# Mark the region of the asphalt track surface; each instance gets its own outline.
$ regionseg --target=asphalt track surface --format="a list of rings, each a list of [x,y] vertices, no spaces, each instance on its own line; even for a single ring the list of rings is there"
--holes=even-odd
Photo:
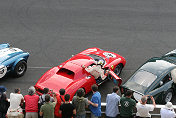
[[[160,56],[176,48],[176,4],[175,0],[0,0],[0,43],[10,43],[12,46],[17,47],[29,52],[30,56],[28,62],[28,69],[25,75],[20,78],[7,77],[0,80],[0,84],[7,87],[7,96],[12,92],[14,88],[20,88],[23,95],[27,94],[27,90],[30,86],[35,84],[40,77],[49,69],[65,61],[73,55],[91,47],[98,47],[110,51],[115,52],[125,57],[127,61],[127,63],[120,77],[126,82],[134,71],[149,58],[156,56]],[[99,90],[102,95],[102,102],[105,102],[106,95],[112,92],[113,83],[109,81],[100,86]],[[174,97],[173,102],[176,101],[176,97]]]

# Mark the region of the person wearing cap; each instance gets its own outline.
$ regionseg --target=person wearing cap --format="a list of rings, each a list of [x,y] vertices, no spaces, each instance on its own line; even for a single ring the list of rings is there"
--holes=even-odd
[[[167,102],[164,108],[161,108],[160,112],[161,118],[175,118],[176,116],[175,112],[173,108],[173,106],[171,102]]]
[[[141,99],[136,105],[137,110],[136,117],[137,118],[151,118],[151,113],[150,115],[149,111],[153,111],[156,106],[155,101],[153,97],[154,96],[145,95],[144,96],[143,95]],[[146,104],[147,102],[148,97],[150,97],[153,103],[153,105],[150,105]]]
[[[26,118],[38,118],[38,106],[39,96],[35,94],[35,89],[32,85],[28,90],[28,95],[25,95],[24,98],[25,102],[25,106]]]
[[[104,75],[104,70],[102,69],[103,63],[102,59],[101,61],[100,59],[97,64],[92,66],[85,67],[85,65],[82,65],[82,68],[86,68],[84,69],[89,73],[94,76],[95,79],[98,79],[100,76],[103,81],[107,76],[108,74],[108,70],[107,69],[105,74]]]

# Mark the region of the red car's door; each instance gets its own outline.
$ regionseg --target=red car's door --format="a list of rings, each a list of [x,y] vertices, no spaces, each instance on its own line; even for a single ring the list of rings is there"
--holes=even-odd
[[[111,78],[116,85],[118,81],[118,86],[120,86],[122,82],[121,78],[116,75],[111,69],[109,72],[109,73],[112,77]]]

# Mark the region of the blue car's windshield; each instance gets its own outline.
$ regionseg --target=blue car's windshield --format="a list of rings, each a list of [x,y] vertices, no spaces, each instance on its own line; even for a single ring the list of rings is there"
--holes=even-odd
[[[129,81],[132,81],[142,86],[147,87],[148,87],[156,80],[157,76],[149,72],[144,70],[139,70],[141,71],[137,72],[137,74],[133,76],[131,80]]]

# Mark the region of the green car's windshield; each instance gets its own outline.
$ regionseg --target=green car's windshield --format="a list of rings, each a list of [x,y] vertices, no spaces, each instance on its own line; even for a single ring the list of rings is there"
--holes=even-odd
[[[137,74],[133,76],[131,80],[129,81],[132,81],[142,86],[147,87],[148,87],[156,80],[157,76],[149,72],[144,70],[139,70],[141,71],[137,72]]]

